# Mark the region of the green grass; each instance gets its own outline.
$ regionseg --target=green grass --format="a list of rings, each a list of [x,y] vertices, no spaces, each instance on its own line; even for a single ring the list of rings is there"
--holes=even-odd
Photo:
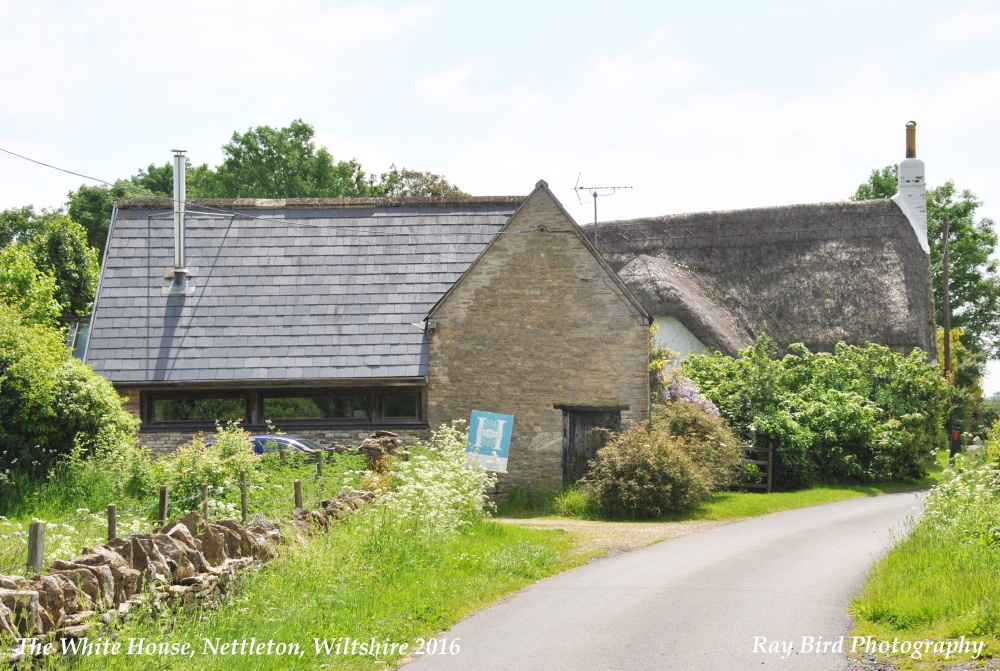
[[[0,573],[22,573],[27,554],[26,539],[29,523],[36,519],[46,522],[46,563],[81,553],[83,548],[101,544],[106,541],[107,531],[106,501],[115,503],[118,511],[118,535],[123,536],[131,532],[147,532],[158,526],[158,487],[153,487],[141,497],[111,497],[100,492],[85,492],[79,507],[66,504],[74,498],[43,487],[32,502],[26,502],[7,518],[0,518]],[[365,458],[358,455],[326,453],[322,476],[317,476],[313,458],[300,454],[289,454],[285,464],[276,452],[262,457],[261,471],[248,486],[248,515],[261,514],[271,519],[290,516],[294,509],[294,480],[301,480],[305,507],[314,507],[322,499],[335,497],[343,488],[358,483],[358,471],[365,469]],[[240,491],[238,484],[210,495],[210,517],[240,519]],[[196,499],[184,501],[171,500],[168,517],[173,520],[189,510],[201,511],[201,501]],[[63,483],[56,482],[51,486],[60,487]]]
[[[556,530],[534,530],[488,522],[477,523],[463,533],[427,542],[408,534],[372,533],[350,519],[326,533],[313,537],[306,548],[293,544],[279,557],[258,572],[245,576],[218,612],[199,619],[188,616],[129,621],[118,633],[118,641],[140,638],[153,642],[190,643],[197,654],[190,658],[156,657],[156,669],[277,669],[301,668],[380,669],[402,657],[399,653],[375,656],[316,655],[313,639],[352,639],[414,644],[417,639],[433,637],[463,617],[532,582],[585,561],[586,557],[570,557],[573,544],[568,533]],[[237,657],[203,654],[204,640],[240,640],[251,638],[301,644],[303,657]],[[115,657],[81,657],[65,666],[76,669],[134,669],[142,661],[123,655]]]
[[[960,543],[952,539],[943,539],[919,527],[873,567],[862,592],[851,605],[856,621],[854,636],[874,636],[880,640],[938,640],[962,637],[986,640],[986,656],[1000,653],[996,639],[1000,634],[1000,547]],[[940,659],[913,660],[901,655],[898,660],[907,668],[926,668],[927,663],[936,666]]]
[[[889,553],[873,566],[860,593],[852,603],[852,611],[856,618],[854,635],[904,641],[956,639],[962,636],[987,643],[983,658],[1000,654],[1000,548],[993,535],[999,510],[995,496],[964,498],[978,485],[963,479],[976,471],[968,470],[949,483],[952,494],[928,502],[928,515],[915,523]],[[956,657],[945,663],[938,654],[917,659],[904,655],[889,655],[893,662],[903,669],[940,669],[942,664],[955,664]],[[981,521],[991,533],[977,535],[977,526]],[[976,469],[976,457],[964,467]],[[970,655],[958,656],[957,661],[969,661]]]
[[[866,485],[821,485],[793,492],[774,492],[770,494],[754,492],[718,492],[702,505],[688,513],[661,517],[659,521],[716,520],[734,520],[854,498],[928,488],[938,483],[947,464],[948,452],[939,450],[936,463],[930,466],[927,477]],[[592,505],[587,505],[583,492],[575,487],[568,487],[553,495],[545,496],[534,496],[523,490],[515,490],[510,501],[498,507],[498,513],[507,517],[524,518],[553,516],[592,519],[600,519]]]

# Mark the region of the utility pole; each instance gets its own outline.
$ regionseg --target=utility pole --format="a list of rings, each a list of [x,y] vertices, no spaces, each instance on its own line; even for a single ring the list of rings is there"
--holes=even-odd
[[[950,377],[951,370],[950,351],[950,308],[949,285],[949,218],[945,215],[942,220],[943,228],[942,259],[942,291],[943,313],[943,340],[944,374],[946,378]]]
[[[950,318],[949,273],[949,218],[945,215],[942,219],[942,231],[943,235],[942,248],[942,284],[943,324],[943,368],[945,379],[950,381],[951,375]],[[949,419],[946,425],[949,441],[949,463],[953,463],[955,456],[959,450],[959,432],[955,430]]]

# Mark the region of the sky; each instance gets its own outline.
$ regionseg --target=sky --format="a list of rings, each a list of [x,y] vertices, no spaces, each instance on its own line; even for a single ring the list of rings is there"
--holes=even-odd
[[[380,173],[392,165],[437,172],[473,195],[525,195],[543,178],[579,223],[593,221],[593,199],[573,186],[631,186],[597,200],[599,220],[721,209],[844,200],[876,169],[903,159],[905,121],[917,120],[917,149],[932,187],[950,179],[984,201],[980,215],[1000,220],[1000,2],[855,1],[663,2],[327,2],[320,0],[150,0],[141,3],[110,0],[6,0],[0,4],[0,148],[109,182],[169,161],[172,148],[187,148],[191,162],[218,165],[231,134],[260,125],[282,127],[299,118],[316,127],[316,139],[339,159],[356,158],[368,172]],[[0,155],[0,207],[59,207],[85,179]],[[992,363],[986,392],[1000,391],[1000,365]]]

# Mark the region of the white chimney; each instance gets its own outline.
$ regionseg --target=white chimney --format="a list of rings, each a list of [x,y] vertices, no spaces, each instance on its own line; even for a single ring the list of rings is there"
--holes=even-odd
[[[172,295],[190,295],[194,289],[189,283],[190,274],[186,264],[185,238],[186,164],[185,149],[174,149],[173,164],[173,203],[174,225],[174,266],[167,274],[171,281],[170,286],[163,292]]]
[[[915,121],[909,121],[906,125],[906,158],[900,162],[898,169],[898,182],[897,193],[892,197],[909,221],[924,252],[930,254],[927,232],[926,187],[924,164],[922,160],[916,158]]]

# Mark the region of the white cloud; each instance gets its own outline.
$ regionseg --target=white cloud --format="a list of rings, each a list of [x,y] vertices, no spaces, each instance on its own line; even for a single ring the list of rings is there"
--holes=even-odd
[[[480,68],[481,62],[473,61],[439,72],[429,73],[418,78],[412,85],[412,91],[418,98],[426,101],[434,106],[457,112],[468,112],[476,110],[484,104],[484,100],[469,88],[469,80]]]
[[[576,87],[562,95],[547,87],[530,88],[513,95],[496,116],[483,122],[484,134],[466,145],[454,148],[451,161],[437,168],[474,193],[527,192],[538,177],[547,179],[573,214],[583,222],[592,218],[591,201],[579,206],[571,190],[579,171],[587,183],[635,185],[635,189],[598,203],[601,219],[845,199],[873,169],[902,159],[904,122],[914,117],[919,123],[919,145],[937,182],[960,175],[942,173],[942,158],[950,154],[949,142],[968,137],[987,124],[1000,104],[1000,70],[948,73],[915,87],[899,82],[891,69],[876,62],[867,63],[828,87],[790,95],[751,86],[733,91],[706,87],[699,64],[671,57],[658,45],[646,45],[629,54],[596,62],[576,77]],[[992,168],[992,158],[984,151],[961,166],[966,175]],[[953,104],[974,97],[975,105]]]
[[[4,81],[5,99],[0,116],[40,115],[53,122],[74,116],[83,98],[91,108],[99,98],[109,105],[133,105],[136,110],[163,109],[166,100],[183,101],[186,107],[217,112],[239,101],[261,99],[279,90],[322,87],[323,92],[345,90],[359,81],[356,68],[363,65],[365,50],[385,45],[405,32],[417,28],[431,12],[429,5],[417,4],[390,9],[365,4],[332,6],[315,0],[287,0],[279,4],[265,0],[181,0],[157,3],[137,3],[118,0],[70,4],[47,0],[7,8],[0,31],[0,81]]]
[[[936,24],[930,29],[930,37],[932,41],[941,42],[964,42],[988,39],[1000,34],[1000,11],[993,9],[987,9],[979,4],[965,8],[952,17]]]

